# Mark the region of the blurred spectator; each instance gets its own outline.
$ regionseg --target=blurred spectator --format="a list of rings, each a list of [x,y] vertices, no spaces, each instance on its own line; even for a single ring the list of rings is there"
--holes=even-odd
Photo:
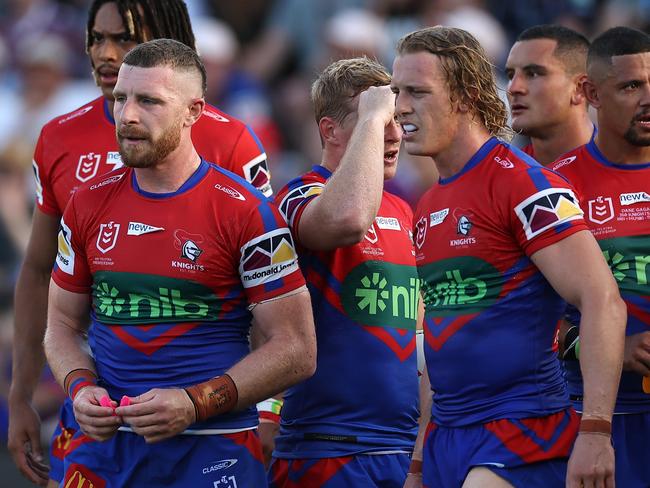
[[[232,29],[226,24],[218,20],[209,18],[198,18],[193,23],[197,49],[205,65],[208,82],[206,100],[220,109],[245,122],[250,126],[260,139],[270,159],[280,150],[281,142],[280,133],[271,116],[271,106],[264,86],[238,67],[236,61],[239,51],[239,44]]]

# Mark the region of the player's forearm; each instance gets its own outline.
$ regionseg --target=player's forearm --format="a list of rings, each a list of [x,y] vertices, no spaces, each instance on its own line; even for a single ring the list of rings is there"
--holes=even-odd
[[[329,180],[322,194],[315,203],[313,218],[319,224],[320,232],[332,232],[344,239],[350,234],[352,241],[342,243],[343,245],[358,242],[367,231],[377,214],[381,202],[384,179],[384,167],[383,163],[384,153],[384,126],[380,120],[360,120],[355,128],[346,151],[333,175]]]
[[[86,351],[84,346],[85,340],[82,333],[59,321],[55,321],[50,318],[45,335],[44,343],[46,356],[51,369],[58,383],[63,387],[66,375],[75,369],[87,369],[94,372],[95,368],[94,362],[92,358]]]
[[[237,388],[238,398],[236,409],[241,409],[265,399],[278,394],[293,385],[310,377],[315,371],[316,354],[315,339],[306,335],[279,335],[270,339],[263,345],[248,355],[230,369],[227,374],[232,378]]]
[[[580,361],[583,380],[584,399],[583,404],[583,416],[591,416],[609,419],[613,413],[622,367],[626,320],[627,316],[625,304],[616,293],[604,300],[586,304],[581,309],[580,336]]]
[[[45,356],[43,348],[43,341],[46,325],[48,285],[49,281],[49,272],[43,273],[35,269],[26,262],[23,266],[15,290],[15,319],[14,324],[12,381],[10,393],[10,397],[19,397],[30,402],[45,363]]]

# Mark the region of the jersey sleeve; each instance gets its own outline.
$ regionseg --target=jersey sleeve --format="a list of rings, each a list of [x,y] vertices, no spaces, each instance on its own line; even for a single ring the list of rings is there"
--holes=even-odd
[[[581,230],[588,230],[579,201],[572,186],[561,176],[541,166],[530,168],[515,175],[515,181],[510,182],[512,188],[509,214],[512,229],[517,241],[528,256]]]
[[[234,147],[231,159],[233,166],[232,171],[242,176],[265,195],[266,197],[270,197],[273,193],[270,180],[270,172],[265,151],[261,143],[256,135],[250,127],[245,126]]]
[[[249,303],[258,303],[287,293],[305,285],[305,281],[298,265],[297,256],[292,236],[290,231],[278,210],[271,202],[262,201],[241,224],[245,225],[240,236],[239,263],[239,275]]]
[[[46,159],[48,155],[46,154],[44,140],[44,134],[42,130],[37,142],[32,163],[35,183],[36,203],[39,210],[49,215],[60,216],[62,211],[57,204],[49,177],[48,168],[52,168],[52,162]]]
[[[278,203],[280,211],[293,233],[295,239],[298,241],[298,227],[302,214],[309,204],[322,193],[325,185],[323,182],[305,179],[301,179],[291,183],[281,191],[278,197]]]
[[[88,266],[82,234],[77,223],[75,199],[74,194],[65,211],[60,223],[60,227],[57,239],[57,254],[51,278],[62,288],[75,293],[88,293],[92,283],[92,277]]]

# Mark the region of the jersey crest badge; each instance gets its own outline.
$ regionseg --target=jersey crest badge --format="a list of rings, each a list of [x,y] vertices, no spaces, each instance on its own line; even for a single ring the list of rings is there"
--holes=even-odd
[[[174,247],[182,252],[181,253],[180,257],[188,260],[192,262],[196,262],[203,251],[198,245],[204,242],[203,236],[198,234],[193,234],[178,228],[174,233]]]
[[[547,188],[536,193],[527,198],[515,207],[515,213],[522,223],[527,239],[531,239],[547,230],[567,222],[582,218],[583,212],[574,193],[570,189],[564,188]]]
[[[375,229],[374,224],[371,224],[371,225],[364,237],[366,240],[372,244],[375,244],[378,240],[378,236]]]
[[[117,224],[112,221],[106,224],[101,224],[96,244],[97,249],[104,254],[106,253],[115,247],[119,233],[120,228],[120,224]]]
[[[101,160],[101,155],[92,152],[87,154],[80,156],[78,164],[76,171],[76,178],[82,182],[86,182],[96,176],[98,171]]]
[[[424,243],[426,237],[427,223],[427,218],[423,216],[418,221],[416,224],[416,229],[415,244],[419,250],[421,249]]]
[[[595,199],[588,202],[589,212],[589,220],[597,224],[603,224],[614,218],[612,198],[599,196]]]

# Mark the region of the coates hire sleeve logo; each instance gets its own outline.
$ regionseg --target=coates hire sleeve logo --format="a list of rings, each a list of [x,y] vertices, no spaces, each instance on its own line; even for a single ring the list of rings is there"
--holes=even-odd
[[[570,189],[560,188],[550,188],[538,192],[529,197],[516,206],[514,210],[516,214],[522,223],[527,239],[529,240],[549,229],[557,226],[563,223],[582,218],[583,212],[579,206],[577,198]]]
[[[243,286],[248,288],[274,281],[290,274],[298,269],[296,254],[290,231],[286,228],[271,231],[246,243],[241,249],[241,258],[239,270]]]
[[[74,275],[74,268],[75,254],[71,242],[72,234],[69,228],[62,219],[60,223],[60,227],[57,240],[58,246],[56,261],[59,268],[64,272],[70,275]]]

